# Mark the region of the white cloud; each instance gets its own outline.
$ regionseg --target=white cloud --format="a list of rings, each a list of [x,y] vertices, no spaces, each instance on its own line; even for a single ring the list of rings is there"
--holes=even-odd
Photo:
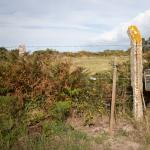
[[[141,13],[135,17],[131,20],[125,23],[123,23],[119,25],[110,31],[105,32],[102,34],[98,36],[94,39],[93,38],[93,42],[103,42],[118,43],[119,45],[119,41],[121,43],[125,43],[129,41],[129,39],[127,33],[128,26],[132,25],[136,25],[140,30],[143,37],[148,38],[150,35],[150,10],[148,10],[146,11],[142,13]]]
[[[9,1],[11,0],[0,0],[0,44],[5,46],[13,45],[17,45],[21,43],[26,43],[26,45],[51,45],[51,43],[59,45],[83,45],[87,43],[90,45],[91,41],[97,41],[97,43],[102,41],[106,42],[119,43],[129,42],[126,31],[129,24],[137,24],[141,31],[144,37],[148,37],[150,32],[149,23],[150,25],[150,11],[144,11],[149,9],[150,4],[149,0],[111,0],[62,0],[27,0],[23,1],[17,0]],[[99,50],[104,48],[97,47],[98,51]],[[145,12],[140,14],[139,15],[140,12]],[[137,17],[133,17],[137,15],[139,14]],[[95,47],[92,49],[96,49]]]

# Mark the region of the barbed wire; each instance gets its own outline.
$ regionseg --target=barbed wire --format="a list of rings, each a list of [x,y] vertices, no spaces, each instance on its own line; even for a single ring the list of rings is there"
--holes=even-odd
[[[96,81],[98,79],[102,80],[107,79],[112,79],[112,77],[108,78],[110,77],[106,78],[107,77],[103,78],[98,78],[94,79],[90,78],[90,80]],[[127,80],[131,80],[131,79],[127,77],[127,78],[118,77],[117,80],[121,79],[125,80],[129,79]]]

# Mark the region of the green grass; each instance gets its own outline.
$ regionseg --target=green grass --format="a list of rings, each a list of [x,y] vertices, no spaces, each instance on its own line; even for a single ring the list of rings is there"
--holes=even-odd
[[[112,69],[112,65],[114,58],[114,56],[92,56],[88,57],[86,56],[84,57],[78,57],[72,58],[73,63],[78,66],[80,66],[85,68],[92,74],[98,73],[99,72],[108,71]],[[117,62],[120,63],[127,61],[129,58],[125,56],[120,56],[122,57],[117,57]]]
[[[3,145],[5,146],[1,149],[12,149],[17,150],[15,149],[30,150],[90,150],[91,146],[92,146],[91,143],[90,139],[87,135],[87,134],[80,131],[75,130],[70,126],[61,122],[57,122],[45,121],[47,122],[43,122],[43,129],[42,133],[38,134],[34,134],[30,135],[27,134],[23,136],[17,138],[17,140],[14,140],[13,145],[12,143],[11,148],[9,146]]]

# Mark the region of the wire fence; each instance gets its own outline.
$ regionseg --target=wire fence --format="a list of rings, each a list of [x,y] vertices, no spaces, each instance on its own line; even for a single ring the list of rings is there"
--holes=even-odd
[[[79,46],[79,44],[73,45],[68,44],[64,45],[66,44],[56,45],[51,44],[45,45],[26,45],[27,52],[28,51],[30,51],[30,49],[37,49],[35,50],[42,49],[46,49],[50,48],[48,49],[59,48],[92,48],[97,47],[101,48],[102,46],[111,47],[117,47],[124,46],[129,47],[129,44],[120,44],[118,43],[114,44],[107,42],[100,42],[96,44],[90,44],[84,45],[80,44]],[[93,77],[91,76],[90,80],[96,82],[94,81],[101,80],[112,80],[112,76],[102,77]],[[127,61],[128,58],[129,60],[129,56],[119,56],[119,58],[118,63]],[[119,80],[130,81],[130,77],[119,77],[118,75],[117,80]],[[104,58],[108,63],[110,65],[111,71],[113,68],[113,66],[111,66],[114,58],[112,57],[109,62],[107,59],[107,58],[108,57]],[[18,45],[12,45],[10,46],[4,46],[5,48],[10,49],[17,49],[18,47]],[[129,69],[124,69],[128,71],[124,74],[128,74],[126,73],[131,71]],[[92,52],[92,51],[93,50],[89,51]],[[98,50],[97,52],[99,52]],[[101,67],[100,65],[99,67]]]
[[[95,61],[95,58],[91,60],[89,58],[83,61],[78,59],[80,65],[88,70],[88,67],[90,67],[97,71],[95,73],[95,74],[89,76],[88,80],[85,87],[87,90],[87,95],[85,96],[90,96],[90,100],[93,102],[99,101],[102,99],[107,100],[110,108],[110,103],[112,96],[112,88],[113,78],[112,74],[113,66],[114,55],[112,58],[104,57],[100,60],[96,59]],[[121,63],[127,62],[129,59],[129,55],[126,56],[116,56],[118,57],[117,64],[117,80],[116,84],[117,88],[116,93],[117,105],[119,105],[120,106],[116,108],[120,108],[118,109],[123,110],[124,106],[126,109],[124,102],[125,100],[127,103],[126,102],[127,106],[129,102],[129,106],[131,101],[128,101],[133,98],[132,93],[133,92],[127,88],[129,88],[131,84],[130,85],[131,80],[129,74],[130,70],[129,69],[126,65],[122,67],[120,71],[119,69],[120,69],[118,65]],[[102,44],[100,45],[85,45],[87,46],[79,45],[44,45],[46,46],[38,45],[30,45],[26,46],[27,51],[31,48],[36,48],[38,51],[38,49],[47,48],[72,48],[72,47],[76,48],[97,47],[101,48],[101,46],[115,46],[113,47],[126,46],[122,44]],[[18,48],[18,46],[14,45],[16,46],[11,46],[5,48],[13,49],[11,48]],[[97,68],[100,68],[100,70],[97,70]],[[83,83],[84,81],[86,79],[83,79]],[[107,68],[108,65],[108,70]],[[89,89],[87,88],[90,87]]]

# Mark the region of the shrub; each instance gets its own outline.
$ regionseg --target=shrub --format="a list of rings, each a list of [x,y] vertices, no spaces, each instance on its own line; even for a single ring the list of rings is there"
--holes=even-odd
[[[60,102],[56,102],[52,109],[51,111],[50,109],[50,113],[52,117],[60,121],[61,121],[65,120],[68,115],[71,108],[71,101],[58,101]]]
[[[17,102],[17,98],[13,96],[0,96],[0,113],[6,113],[12,115],[16,116],[15,115],[15,114],[19,108],[19,106]]]
[[[31,55],[27,54],[23,57],[18,57],[18,51],[8,51],[2,49],[0,55],[4,59],[1,59],[0,68],[0,121],[2,122],[0,135],[3,139],[3,146],[7,143],[12,143],[18,140],[18,138],[23,134],[17,131],[28,127],[29,126],[33,126],[37,123],[39,126],[44,120],[49,121],[43,127],[42,135],[36,139],[30,139],[29,144],[31,141],[31,150],[34,143],[39,142],[37,145],[42,142],[51,140],[55,143],[61,143],[61,139],[55,139],[55,137],[46,138],[53,133],[62,132],[64,133],[70,130],[62,125],[68,116],[70,115],[71,109],[76,109],[77,115],[84,116],[85,124],[91,125],[94,114],[101,114],[101,115],[109,113],[110,107],[110,102],[112,90],[112,72],[104,72],[95,74],[91,77],[83,68],[73,66],[71,62],[61,53],[51,51],[51,50],[36,52]],[[122,80],[130,75],[125,72],[127,68],[128,64],[124,64],[119,66],[118,67],[118,72],[117,93],[117,113],[122,111],[125,107],[125,111],[127,111],[128,105],[131,101],[129,95],[129,90],[130,80]],[[74,143],[79,138],[82,140],[86,139],[85,135],[71,131],[71,134],[67,133],[67,136],[72,137]],[[73,141],[66,137],[66,146],[62,145],[62,147],[66,148],[68,143]],[[82,52],[77,55],[92,55],[89,53],[84,53]],[[72,146],[77,149],[80,147],[76,146],[72,142]],[[117,51],[113,54],[121,55]],[[93,55],[99,55],[98,53]],[[24,128],[21,125],[24,124]],[[46,133],[48,130],[48,135]]]

